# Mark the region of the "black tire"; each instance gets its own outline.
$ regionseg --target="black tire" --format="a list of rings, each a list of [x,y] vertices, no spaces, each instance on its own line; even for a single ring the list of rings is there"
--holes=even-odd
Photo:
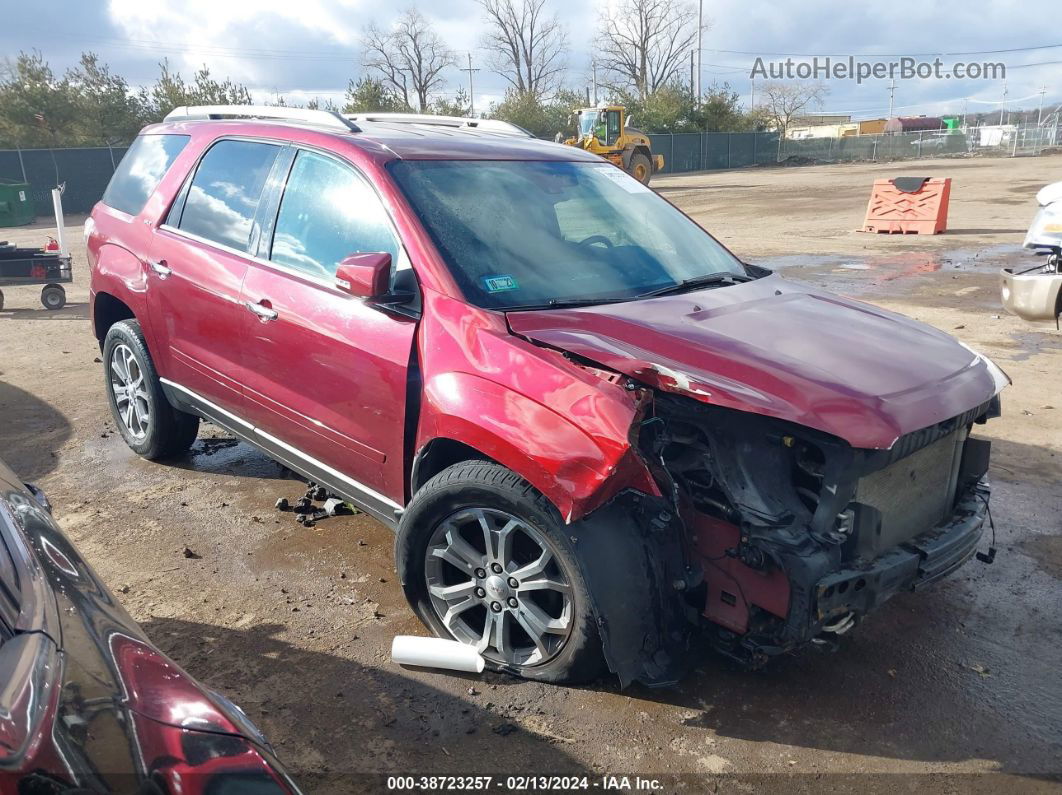
[[[0,311],[4,310],[3,309],[4,303],[4,295],[2,291],[0,291]]]
[[[166,397],[144,340],[138,321],[131,319],[117,322],[109,329],[105,338],[103,354],[105,388],[113,419],[124,440],[134,452],[150,461],[181,456],[192,446],[198,434],[199,418],[173,408]],[[149,419],[142,434],[135,434],[120,411],[116,394],[112,384],[116,380],[121,380],[114,362],[115,351],[121,347],[131,352],[143,381],[143,391]]]
[[[649,158],[642,153],[636,152],[631,157],[628,168],[628,172],[644,185],[648,185],[652,175],[652,164]]]
[[[41,301],[43,306],[49,310],[60,310],[66,303],[66,296],[64,288],[59,285],[53,284],[49,284],[42,289],[41,296]]]
[[[406,597],[422,622],[440,638],[454,637],[440,619],[429,596],[426,569],[427,548],[434,532],[447,517],[468,508],[487,508],[508,513],[546,537],[550,543],[556,563],[571,586],[571,627],[564,643],[554,655],[545,661],[534,665],[513,665],[487,660],[488,668],[506,671],[528,679],[556,683],[573,684],[591,681],[604,672],[604,659],[600,637],[585,580],[562,519],[555,507],[531,485],[510,470],[494,462],[468,461],[451,466],[428,481],[414,496],[401,518],[396,539],[396,564]]]

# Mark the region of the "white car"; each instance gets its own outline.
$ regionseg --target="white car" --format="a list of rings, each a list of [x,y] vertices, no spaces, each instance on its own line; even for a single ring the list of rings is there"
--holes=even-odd
[[[1018,270],[1006,268],[1001,271],[1001,298],[1004,308],[1010,313],[1030,321],[1054,320],[1057,328],[1062,310],[1062,181],[1043,187],[1037,195],[1039,209],[1028,231],[1023,246],[1046,258],[1043,263],[1030,268]]]

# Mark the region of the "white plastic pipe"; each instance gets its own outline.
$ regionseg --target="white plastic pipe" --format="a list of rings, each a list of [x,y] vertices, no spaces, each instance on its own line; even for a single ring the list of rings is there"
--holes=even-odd
[[[53,206],[57,228],[57,242],[59,246],[59,253],[61,257],[69,256],[65,243],[65,225],[62,204],[62,188],[53,188],[51,192],[53,201]]]
[[[456,641],[437,638],[416,636],[400,636],[394,637],[392,645],[392,661],[398,664],[437,668],[476,673],[481,673],[484,669],[484,659],[474,647]]]

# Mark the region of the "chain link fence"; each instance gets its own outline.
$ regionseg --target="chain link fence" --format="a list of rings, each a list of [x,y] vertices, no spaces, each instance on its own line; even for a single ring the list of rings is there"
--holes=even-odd
[[[778,134],[774,132],[747,132],[743,133],[699,133],[649,134],[653,153],[665,156],[663,174],[705,170],[718,170],[776,163],[778,151]]]
[[[782,163],[799,164],[868,161],[892,161],[947,156],[985,155],[990,156],[1035,156],[1046,150],[1062,146],[1062,126],[998,125],[996,126],[907,133],[795,139],[780,139],[775,132],[650,134],[653,153],[664,155],[665,165],[662,174],[704,170],[716,170]]]
[[[778,162],[818,162],[889,161],[944,156],[982,155],[993,156],[1040,155],[1044,150],[1062,145],[1062,130],[1056,126],[1018,125],[997,125],[991,126],[892,134],[850,136],[823,138],[786,139],[781,142],[778,153]]]
[[[1054,148],[1062,148],[1062,126],[1018,125],[995,126],[899,134],[850,136],[835,138],[780,139],[776,132],[649,134],[653,152],[665,156],[664,174],[739,168],[761,165],[899,160],[960,155],[1033,156]],[[51,205],[50,190],[57,184],[66,184],[63,200],[66,213],[87,213],[102,195],[117,164],[126,152],[126,146],[106,147],[0,150],[0,180],[28,183],[37,215],[48,215]]]

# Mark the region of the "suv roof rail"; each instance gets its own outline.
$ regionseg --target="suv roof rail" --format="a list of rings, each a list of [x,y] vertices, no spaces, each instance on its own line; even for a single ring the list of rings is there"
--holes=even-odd
[[[500,134],[534,138],[533,134],[518,125],[500,120],[425,114],[401,113],[388,113],[362,113],[346,114],[345,118],[354,121],[376,122],[398,124],[418,124],[475,130]]]
[[[198,120],[215,120],[227,118],[250,118],[305,122],[348,132],[360,132],[360,128],[349,119],[336,111],[278,106],[240,105],[206,105],[202,106],[179,106],[166,115],[163,121]]]

